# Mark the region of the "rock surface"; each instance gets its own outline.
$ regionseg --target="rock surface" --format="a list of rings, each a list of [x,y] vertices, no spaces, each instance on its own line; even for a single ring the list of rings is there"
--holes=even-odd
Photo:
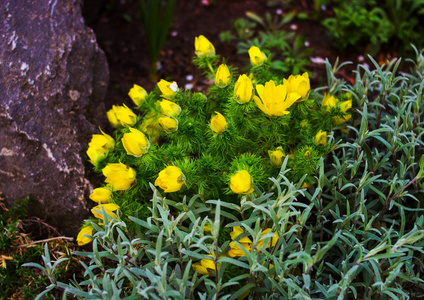
[[[81,0],[1,0],[0,5],[0,34],[1,38],[0,51],[0,190],[6,197],[8,206],[20,199],[30,196],[30,215],[37,216],[67,235],[75,236],[82,222],[89,214],[87,199],[92,187],[87,178],[85,150],[92,134],[98,131],[96,127],[103,124],[105,115],[103,101],[108,81],[108,69],[105,54],[98,48],[95,36],[91,29],[85,26],[81,13]]]

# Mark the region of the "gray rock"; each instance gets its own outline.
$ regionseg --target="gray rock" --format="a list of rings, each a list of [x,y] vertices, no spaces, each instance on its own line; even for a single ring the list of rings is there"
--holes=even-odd
[[[86,160],[85,151],[93,133],[98,131],[96,127],[105,123],[105,113],[103,101],[108,81],[108,68],[105,54],[98,48],[95,36],[91,29],[85,26],[81,13],[81,0],[1,0],[0,6],[0,190],[6,197],[8,205],[20,199],[30,196],[30,215],[37,216],[67,235],[75,236],[82,222],[89,214],[87,199],[92,187],[87,179]]]

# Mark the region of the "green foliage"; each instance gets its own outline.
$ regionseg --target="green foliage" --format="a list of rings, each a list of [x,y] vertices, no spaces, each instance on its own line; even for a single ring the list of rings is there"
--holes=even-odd
[[[67,293],[87,299],[107,298],[192,299],[235,299],[242,296],[251,299],[414,299],[424,297],[423,262],[424,228],[422,180],[424,170],[423,117],[424,61],[422,52],[416,51],[415,68],[411,73],[396,74],[400,60],[381,68],[373,59],[374,70],[362,65],[357,66],[355,84],[347,84],[334,75],[341,66],[332,67],[327,61],[328,83],[326,89],[336,93],[344,90],[355,100],[357,110],[347,136],[336,133],[332,154],[317,159],[315,184],[306,189],[301,187],[304,178],[297,183],[289,179],[296,166],[290,164],[287,156],[277,175],[269,179],[272,187],[242,197],[237,201],[227,201],[225,197],[208,200],[201,195],[183,196],[174,199],[164,196],[152,185],[153,196],[148,207],[149,218],[129,217],[129,221],[104,215],[105,225],[92,224],[96,229],[93,242],[93,251],[73,253],[91,260],[87,265],[83,263],[85,280],[81,282],[63,283],[49,275],[52,285],[61,288]],[[245,255],[229,255],[235,247],[233,241]],[[131,222],[136,226],[136,234],[129,233],[127,225]],[[243,232],[236,237],[230,236],[237,228]],[[238,163],[256,159],[245,156]],[[250,241],[249,246],[242,239],[247,237]]]
[[[335,45],[341,49],[345,49],[351,45],[361,49],[365,44],[367,53],[376,54],[380,49],[383,44],[394,46],[398,48],[402,53],[412,43],[420,47],[423,45],[421,37],[424,32],[424,26],[419,22],[424,12],[424,1],[406,0],[396,0],[374,1],[350,0],[352,1],[334,1],[334,17],[325,19],[323,23],[328,30],[329,35],[333,38]]]

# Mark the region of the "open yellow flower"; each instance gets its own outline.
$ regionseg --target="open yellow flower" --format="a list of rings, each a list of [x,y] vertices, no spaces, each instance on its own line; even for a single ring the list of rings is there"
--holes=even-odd
[[[86,235],[92,236],[93,235],[94,227],[90,225],[87,225],[82,228],[78,234],[76,240],[79,246],[82,246],[91,242],[92,242],[92,238],[85,236]]]
[[[285,155],[284,151],[283,151],[282,147],[277,147],[276,150],[269,150],[268,152],[271,164],[275,166],[279,167],[282,165]]]
[[[198,263],[194,263],[192,266],[193,269],[198,271],[199,274],[204,275],[209,275],[213,276],[214,275],[216,270],[214,261],[212,260],[207,259],[203,259]],[[212,255],[208,255],[208,256],[213,257]]]
[[[108,203],[109,203],[112,198],[111,195],[112,195],[112,191],[108,188],[104,187],[100,187],[93,190],[93,191],[89,196],[90,199],[97,203],[103,203],[101,204]]]
[[[260,109],[267,115],[270,117],[275,117],[284,115],[289,114],[288,108],[300,98],[300,95],[297,93],[288,93],[286,84],[276,86],[274,81],[270,80],[263,85],[257,85],[256,87],[259,97],[255,95],[254,100],[258,107]]]
[[[205,36],[201,35],[197,37],[195,37],[195,53],[198,57],[209,56],[214,56],[215,54],[215,48],[214,46]]]
[[[325,131],[319,130],[317,134],[315,135],[314,139],[314,143],[318,146],[325,146],[327,143],[327,132]]]
[[[229,246],[231,247],[231,250],[227,252],[228,256],[233,257],[238,257],[245,256],[245,252],[233,241],[234,242],[230,242]],[[238,241],[245,250],[250,251],[251,251],[251,248],[252,242],[248,237],[244,237],[238,240]],[[236,240],[239,235],[244,233],[244,230],[239,226],[235,226],[230,234],[232,240]]]
[[[243,104],[251,101],[254,91],[253,85],[251,79],[245,74],[242,75],[241,74],[235,84],[234,93],[235,99],[238,103]]]
[[[307,72],[306,72],[301,75],[290,75],[288,79],[284,79],[283,82],[286,86],[287,84],[287,89],[288,93],[292,93],[294,92],[300,95],[300,96],[302,100],[306,100],[308,97],[310,89],[310,83],[309,76]]]
[[[178,130],[178,120],[174,119],[176,118],[166,117],[160,117],[158,121],[162,128],[166,131],[170,133],[174,132]]]
[[[179,115],[181,111],[181,107],[177,104],[171,101],[164,99],[159,102],[159,103],[162,113],[167,116],[172,117],[177,116]]]
[[[178,86],[176,82],[175,81],[171,82],[169,82],[163,79],[161,79],[157,84],[161,92],[162,92],[162,96],[167,99],[172,99],[172,98],[178,90]]]
[[[346,114],[352,107],[352,101],[351,99],[344,101],[340,103],[339,99],[335,98],[333,95],[325,94],[323,98],[321,107],[326,110],[329,111],[333,108],[333,109],[337,107],[337,104],[339,104],[340,112],[344,114],[344,116],[340,117],[335,117],[333,118],[336,124],[340,125],[346,122],[351,119],[352,115],[350,114]]]
[[[159,173],[158,177],[155,181],[155,186],[158,186],[166,192],[166,193],[179,191],[183,186],[185,182],[185,177],[180,168],[179,168],[175,166],[168,166],[160,172]]]
[[[136,172],[130,167],[120,162],[118,163],[110,163],[101,171],[106,178],[105,182],[109,185],[108,186],[114,190],[125,190],[129,189],[132,185],[136,178]]]
[[[257,47],[256,46],[252,46],[248,51],[251,63],[254,66],[259,66],[263,64],[266,60],[267,58],[265,54]]]
[[[107,117],[109,121],[113,127],[117,127],[122,126],[126,127],[133,126],[136,122],[136,116],[130,108],[129,108],[124,104],[123,106],[119,106],[113,105],[111,111],[110,109],[107,113]]]
[[[114,212],[121,208],[117,204],[113,203],[108,203],[106,204],[101,204],[96,206],[91,209],[91,211],[95,217],[99,219],[104,220],[104,217],[102,213],[102,206],[106,214],[113,218],[117,218],[117,216]]]
[[[226,119],[223,115],[218,112],[214,112],[217,114],[215,116],[211,118],[211,128],[214,133],[217,134],[224,132],[227,128],[228,127],[228,123]]]
[[[230,188],[234,193],[239,194],[249,194],[253,192],[254,191],[253,184],[253,180],[250,174],[245,170],[240,170],[231,176],[230,183]]]
[[[263,248],[266,239],[269,239],[267,245],[264,247],[267,248],[272,247],[276,245],[277,242],[279,237],[277,233],[275,232],[273,232],[273,236],[270,238],[261,238],[257,246],[259,248]],[[261,234],[261,237],[266,235],[272,231],[272,229],[271,228],[267,228],[269,229],[265,229]]]
[[[133,155],[131,156],[139,157],[148,152],[149,147],[150,145],[149,141],[145,135],[140,131],[134,128],[130,127],[130,129],[129,127],[130,133],[125,133],[122,138],[121,140],[124,147],[128,155]]]
[[[134,83],[133,88],[131,88],[128,94],[134,103],[135,105],[139,106],[144,99],[145,99],[148,94],[144,88]]]
[[[224,88],[230,84],[232,79],[231,74],[227,65],[225,64],[221,64],[218,68],[218,69],[215,75],[215,83],[218,87],[223,88]]]

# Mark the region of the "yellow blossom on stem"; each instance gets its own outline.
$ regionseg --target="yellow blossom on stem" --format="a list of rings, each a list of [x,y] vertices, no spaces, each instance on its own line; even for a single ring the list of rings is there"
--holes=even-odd
[[[79,246],[82,246],[91,242],[92,242],[92,238],[85,236],[86,235],[92,236],[93,235],[94,227],[90,225],[87,225],[82,228],[78,234],[76,240]]]
[[[178,92],[178,86],[176,82],[175,81],[171,82],[169,82],[163,79],[161,79],[157,84],[161,92],[163,97],[167,99],[172,99],[176,92]]]
[[[194,263],[192,266],[192,267],[195,271],[197,270],[199,274],[204,275],[211,275],[211,276],[215,275],[216,268],[213,260],[206,259],[202,259],[199,263]],[[213,256],[211,255],[207,255],[209,256],[213,258]]]
[[[136,122],[136,116],[130,108],[129,108],[124,104],[123,106],[119,106],[113,105],[111,111],[110,109],[107,113],[107,117],[109,121],[113,127],[118,127],[122,126],[126,127],[133,126]]]
[[[302,100],[306,100],[308,97],[310,89],[310,83],[309,76],[307,72],[306,72],[301,75],[290,75],[288,79],[284,79],[283,81],[286,86],[287,84],[287,89],[288,93],[290,93],[294,92],[300,95],[301,99]]]
[[[314,143],[318,146],[325,146],[327,143],[327,132],[325,131],[319,130],[317,134],[315,135],[314,139]]]
[[[115,146],[115,142],[113,138],[105,133],[100,129],[100,130],[102,134],[95,134],[93,135],[86,153],[90,159],[89,161],[94,165],[97,165],[100,160],[105,157],[108,151],[113,150],[114,146]]]
[[[283,151],[282,147],[277,147],[277,149],[275,150],[269,150],[268,152],[271,164],[275,166],[279,167],[282,165],[285,155],[284,151]]]
[[[250,174],[245,170],[240,170],[231,176],[230,181],[230,188],[234,193],[239,194],[249,194],[253,192],[254,191],[253,184],[253,180]]]
[[[231,75],[228,66],[225,64],[221,64],[216,72],[215,77],[215,83],[218,87],[223,88],[224,88],[230,84],[231,82]]]
[[[335,98],[333,95],[325,94],[323,98],[321,107],[326,110],[330,112],[331,108],[336,108],[339,102],[340,112],[344,114],[344,116],[342,117],[335,117],[333,118],[336,124],[340,125],[350,120],[352,116],[351,114],[346,114],[352,107],[352,101],[351,99],[344,101],[340,103],[339,99]]]
[[[234,93],[235,99],[238,103],[243,104],[251,101],[252,98],[254,93],[254,89],[253,87],[252,80],[245,74],[242,75],[241,74],[235,84]]]
[[[170,117],[177,116],[179,115],[181,111],[181,107],[177,104],[171,101],[164,99],[159,102],[159,103],[161,110],[163,114]]]
[[[179,168],[175,166],[168,166],[159,173],[158,177],[155,181],[155,186],[158,186],[166,192],[166,193],[179,191],[183,186],[185,182],[185,177],[180,168]]]
[[[112,191],[108,188],[104,187],[100,187],[93,190],[93,191],[89,196],[90,199],[97,203],[109,203],[112,198],[111,199]]]
[[[195,37],[195,53],[198,57],[209,56],[214,56],[215,54],[215,48],[214,46],[205,36],[201,35],[197,37]]]
[[[139,106],[144,99],[145,99],[148,94],[144,88],[134,83],[133,88],[131,88],[128,94],[134,103],[135,105]]]
[[[278,85],[276,86],[274,81],[270,80],[263,85],[257,85],[256,87],[259,97],[255,95],[254,100],[258,107],[260,109],[267,115],[270,117],[275,117],[284,115],[289,114],[288,108],[297,101],[301,96],[297,93],[288,93],[287,86],[283,84],[284,85]]]
[[[257,245],[258,248],[263,248],[264,246],[265,240],[267,239],[269,240],[265,248],[267,248],[275,246],[277,242],[279,237],[277,233],[276,232],[272,232],[273,236],[270,238],[261,238]],[[261,237],[265,236],[266,235],[272,231],[272,229],[271,228],[267,228],[269,229],[265,229],[261,234]]]
[[[110,163],[101,171],[106,178],[105,182],[109,185],[108,186],[114,190],[125,190],[129,189],[132,185],[136,178],[136,172],[130,167],[120,162],[118,163]]]
[[[217,134],[224,132],[227,128],[228,127],[228,123],[226,119],[223,115],[218,112],[214,112],[217,114],[215,116],[211,118],[211,128],[214,133]]]
[[[257,47],[256,46],[252,46],[248,51],[251,63],[254,66],[259,66],[263,64],[266,60],[267,58],[265,54]]]
[[[178,120],[174,119],[176,118],[166,117],[160,117],[158,121],[159,121],[159,123],[164,130],[170,133],[174,132],[178,130]]]
[[[149,147],[150,145],[149,141],[145,135],[140,131],[134,128],[130,127],[130,129],[129,127],[130,133],[125,133],[122,138],[121,140],[124,147],[128,155],[133,155],[131,156],[139,157],[148,152]]]
[[[237,243],[233,241],[236,240],[239,235],[244,233],[244,230],[239,226],[235,226],[230,234],[231,238],[232,238],[233,242],[230,242],[229,247],[230,245],[231,250],[227,252],[228,256],[233,257],[238,257],[245,256],[245,252],[243,251],[241,247],[239,247]],[[244,237],[238,240],[238,241],[244,249],[250,252],[251,250],[252,241],[247,237]]]
[[[117,218],[117,216],[114,212],[118,210],[119,210],[120,207],[117,204],[113,203],[108,203],[106,204],[101,204],[96,206],[91,209],[91,211],[95,217],[99,219],[104,220],[104,217],[102,213],[102,206],[106,214],[113,218]]]

